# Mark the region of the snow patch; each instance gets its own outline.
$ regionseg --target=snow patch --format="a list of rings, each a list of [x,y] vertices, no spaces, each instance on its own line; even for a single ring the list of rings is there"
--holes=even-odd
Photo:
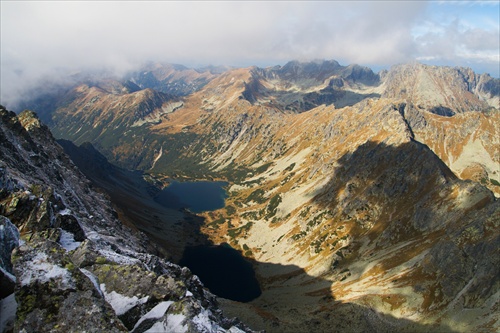
[[[166,319],[166,323],[165,321],[155,323],[150,329],[145,331],[150,333],[167,332],[183,333],[187,332],[188,326],[183,324],[186,318],[183,314],[169,314]]]
[[[113,251],[102,249],[101,248],[98,252],[108,260],[118,264],[127,265],[133,265],[138,264],[136,265],[141,265],[141,261],[137,259],[127,256],[119,254]]]
[[[154,307],[147,313],[139,319],[139,320],[135,325],[132,331],[133,331],[144,321],[148,319],[154,319],[161,318],[166,312],[170,306],[170,305],[174,303],[175,302],[169,301],[165,301],[158,304]]]
[[[58,213],[61,215],[69,215],[71,214],[71,210],[67,208],[62,210]]]
[[[137,305],[146,303],[149,298],[149,295],[139,299],[137,296],[130,297],[122,295],[114,291],[107,293],[105,284],[101,284],[100,287],[104,295],[105,299],[112,307],[117,315],[119,316],[125,313]]]
[[[61,231],[61,235],[59,243],[66,251],[70,251],[74,250],[80,246],[82,242],[78,242],[74,240],[74,234],[62,229],[60,229]]]
[[[91,240],[92,241],[97,242],[101,241],[101,236],[95,231],[87,231],[86,234],[87,239]]]
[[[44,253],[38,253],[31,261],[27,263],[27,267],[23,271],[19,279],[22,287],[30,284],[33,282],[38,282],[43,283],[48,282],[52,279],[61,279],[61,288],[69,289],[74,287],[71,277],[70,272],[66,269],[57,265],[47,262],[48,256]]]
[[[199,314],[192,319],[192,321],[196,327],[199,332],[217,332],[222,331],[222,328],[218,325],[212,321],[211,322],[210,317],[209,318],[210,312],[207,310],[203,309]]]

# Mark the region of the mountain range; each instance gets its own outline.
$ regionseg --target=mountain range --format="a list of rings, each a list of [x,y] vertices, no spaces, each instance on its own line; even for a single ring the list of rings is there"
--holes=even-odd
[[[461,332],[498,330],[500,207],[497,199],[500,195],[500,80],[465,68],[438,67],[415,63],[398,65],[378,73],[358,65],[343,66],[333,61],[296,62],[268,68],[207,68],[195,70],[172,64],[150,64],[122,77],[82,77],[54,92],[25,100],[22,108],[34,110],[69,154],[76,165],[113,203],[94,204],[102,209],[113,207],[115,214],[91,235],[106,234],[106,222],[154,241],[154,249],[134,247],[134,253],[146,253],[177,262],[187,245],[227,243],[251,261],[263,294],[247,304],[218,298],[224,313],[240,318],[248,327],[235,320],[233,327],[280,332],[303,331],[442,331]],[[227,203],[223,209],[196,214],[170,210],[153,203],[153,197],[173,179],[221,179],[229,182]],[[103,283],[105,267],[95,261],[84,267]],[[25,161],[20,161],[9,166],[20,180]],[[32,323],[18,312],[16,328]],[[46,149],[68,159],[64,153],[52,143]],[[231,329],[223,317],[215,318],[216,326]],[[15,115],[6,113],[4,124],[17,122]],[[75,215],[86,236],[88,222]],[[137,293],[126,297],[144,298],[147,294],[137,286]],[[140,312],[130,329],[144,318],[147,308]],[[76,187],[72,192],[88,194],[91,189]],[[115,241],[112,248],[119,253],[125,245]],[[13,221],[22,234],[25,222]],[[31,168],[42,167],[45,163],[30,161]],[[191,330],[211,331],[189,323]],[[50,170],[58,170],[60,163],[52,162]],[[16,283],[16,295],[26,289]],[[37,183],[32,179],[23,179],[22,184]],[[17,296],[23,310],[27,301]],[[10,207],[11,201],[3,201],[2,207]],[[192,312],[186,318],[205,312]],[[49,130],[41,125],[47,138]],[[27,191],[19,185],[16,191]],[[79,265],[73,254],[73,265]]]

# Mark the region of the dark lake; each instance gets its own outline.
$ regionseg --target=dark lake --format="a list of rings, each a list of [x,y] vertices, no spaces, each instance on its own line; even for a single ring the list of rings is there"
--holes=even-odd
[[[166,207],[176,209],[186,208],[195,213],[199,213],[205,211],[210,211],[222,208],[225,206],[225,199],[227,198],[227,194],[224,188],[229,183],[221,181],[188,181],[184,182],[172,181],[170,185],[163,189],[154,199],[157,202]]]
[[[240,302],[248,302],[256,298],[261,295],[261,290],[253,269],[252,264],[248,261],[237,251],[232,248],[227,244],[216,246],[201,246],[187,247],[181,260],[179,265],[188,267],[193,273],[197,275],[204,284],[211,292],[220,297]]]

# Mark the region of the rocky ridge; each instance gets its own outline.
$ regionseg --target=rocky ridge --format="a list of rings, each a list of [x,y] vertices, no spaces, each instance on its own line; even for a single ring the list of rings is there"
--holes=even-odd
[[[304,64],[294,61],[288,63],[282,67],[280,66],[263,69],[255,68],[251,70],[252,77],[245,85],[245,89],[242,96],[253,104],[257,103],[271,106],[283,110],[294,112],[303,112],[323,104],[329,105],[334,103],[338,108],[354,104],[368,97],[377,97],[381,96],[373,91],[380,85],[380,78],[368,68],[357,65],[342,66],[336,61],[313,62]]]
[[[486,110],[490,108],[498,109],[500,95],[499,80],[492,78],[487,74],[476,75],[470,68],[429,66],[417,63],[394,66],[384,77],[384,90],[383,97],[394,98],[403,98],[420,108],[442,116],[451,116],[457,113]]]
[[[499,111],[485,112],[468,112],[457,114],[452,117],[444,117],[428,112],[417,107],[405,108],[404,115],[405,120],[409,125],[416,140],[429,146],[447,165],[459,178],[477,181],[489,188],[496,196],[500,198],[500,156],[497,151],[500,144],[500,131],[498,125],[500,121],[500,115]]]
[[[34,113],[25,111],[18,115],[1,108],[0,113],[0,214],[0,253],[1,257],[0,281],[2,286],[1,305],[1,331],[48,332],[121,332],[125,331],[242,332],[250,330],[238,321],[225,318],[217,305],[216,299],[188,269],[179,267],[155,255],[158,251],[144,235],[123,226],[107,198],[97,192],[66,155]]]

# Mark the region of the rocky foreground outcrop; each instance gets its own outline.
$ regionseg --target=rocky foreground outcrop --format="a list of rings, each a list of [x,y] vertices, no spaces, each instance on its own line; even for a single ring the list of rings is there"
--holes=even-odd
[[[2,107],[0,111],[0,276],[1,294],[0,331],[11,332],[127,332],[249,332],[249,328],[235,319],[226,319],[217,305],[216,299],[189,270],[166,261],[155,255],[155,249],[144,236],[123,226],[120,222],[106,197],[93,189],[89,181],[79,172],[34,113],[26,110],[17,116]]]

